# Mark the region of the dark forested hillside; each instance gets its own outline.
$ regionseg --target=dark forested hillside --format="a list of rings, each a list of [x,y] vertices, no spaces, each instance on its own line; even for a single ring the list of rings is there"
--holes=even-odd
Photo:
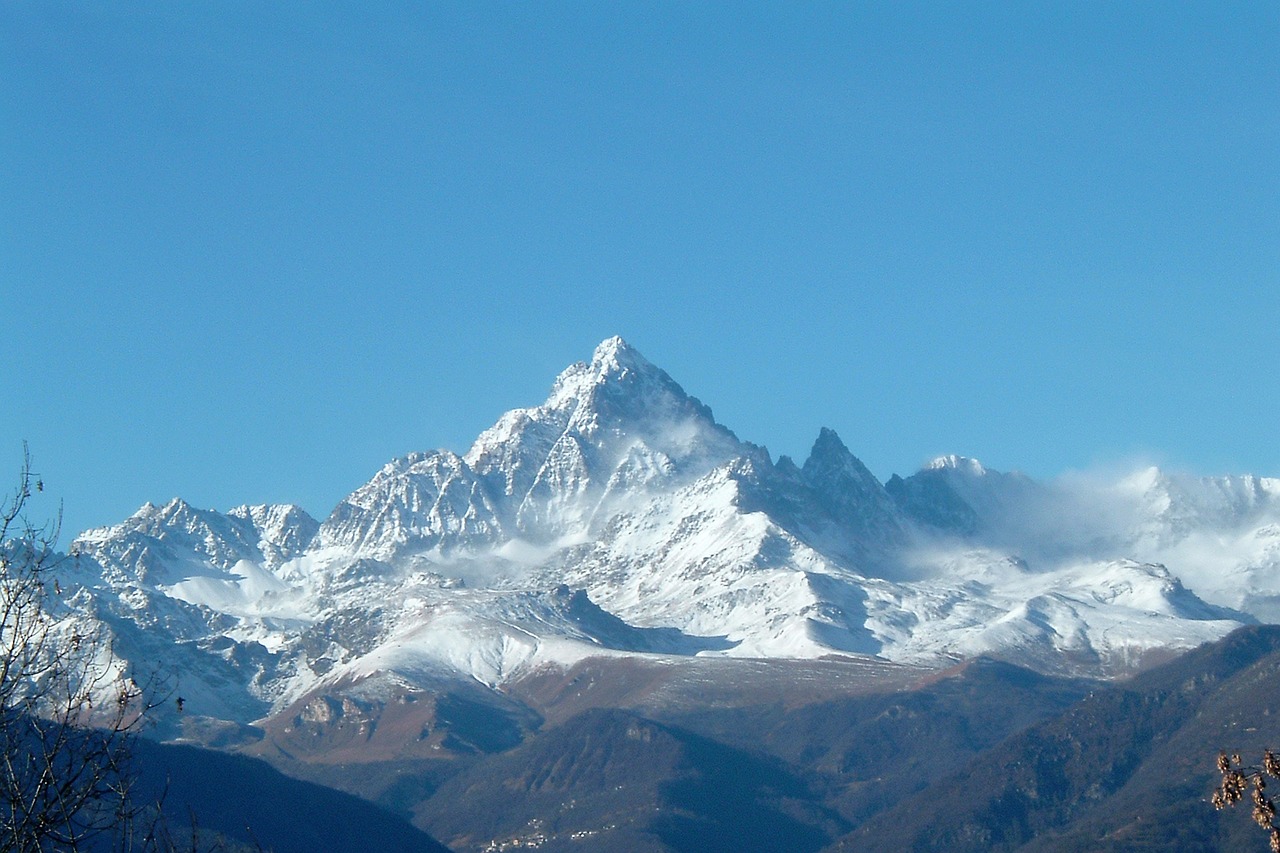
[[[278,853],[363,853],[370,851],[405,853],[436,853],[447,849],[403,819],[357,797],[327,787],[287,777],[258,759],[199,748],[140,740],[136,744],[136,765],[142,774],[133,793],[139,803],[162,801],[167,828],[180,840],[190,835],[193,828],[202,836],[202,849],[240,849]]]
[[[1216,813],[1207,801],[1218,776],[1214,764],[1219,748],[1257,755],[1280,740],[1280,626],[1256,626],[1243,629],[1119,686],[1094,692],[1056,718],[1036,725],[978,757],[965,770],[942,778],[848,834],[836,847],[843,850],[887,849],[969,851],[1004,850],[1208,850],[1263,849],[1266,840],[1245,811]]]

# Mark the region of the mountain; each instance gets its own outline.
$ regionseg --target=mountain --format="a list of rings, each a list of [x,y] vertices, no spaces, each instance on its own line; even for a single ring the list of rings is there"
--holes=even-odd
[[[903,511],[919,523],[940,531],[968,536],[984,533],[989,535],[1008,527],[1011,515],[1043,503],[1045,499],[1038,484],[1019,474],[1009,474],[988,470],[978,460],[956,455],[947,455],[933,460],[925,468],[906,478],[894,474],[886,484],[886,489]]]
[[[94,552],[103,566],[123,577],[128,573],[158,586],[188,570],[205,565],[224,572],[241,563],[275,567],[302,554],[319,526],[304,510],[295,506],[240,506],[225,514],[194,508],[177,497],[161,507],[148,503],[121,524],[85,531],[73,542],[73,552]]]
[[[498,849],[691,851],[728,849],[793,850],[1235,850],[1266,842],[1243,810],[1217,814],[1206,800],[1215,782],[1214,758],[1221,747],[1257,757],[1275,734],[1266,721],[1277,712],[1280,627],[1252,625],[1120,684],[1061,679],[983,657],[943,671],[875,666],[871,661],[686,660],[673,664],[639,658],[590,659],[564,672],[547,670],[511,685],[511,695],[541,712],[542,724],[515,742],[453,762],[447,772],[402,760],[372,773],[349,752],[321,776],[337,787],[356,787],[460,851]],[[315,789],[292,790],[255,765],[187,748],[164,765],[180,782],[169,790],[197,807],[210,795],[218,804],[206,826],[235,836],[236,820],[287,834],[287,811],[261,812],[261,802],[310,802]],[[339,799],[324,807],[336,850],[359,809]],[[311,721],[370,726],[354,705],[311,711]],[[402,840],[406,830],[384,815],[376,817],[375,829]],[[222,787],[217,779],[248,772],[252,782]],[[395,717],[393,737],[407,734]],[[349,743],[374,742],[349,733]],[[143,765],[160,769],[148,753]],[[466,713],[454,704],[444,714]]]
[[[1027,726],[1059,714],[1097,685],[1041,675],[985,658],[939,673],[851,661],[710,660],[694,658],[673,664],[623,659],[586,661],[565,672],[547,671],[511,685],[508,691],[539,711],[545,723],[515,748],[477,756],[441,784],[405,798],[403,789],[378,800],[389,805],[392,798],[422,827],[460,851],[533,845],[550,850],[690,850],[746,849],[817,850],[862,821],[928,785],[929,779],[958,768]]]
[[[1280,600],[1280,545],[1275,482],[1251,477],[1190,483],[1169,476],[1071,488],[993,471],[962,457],[944,457],[916,474],[881,485],[832,430],[822,429],[802,466],[739,439],[703,404],[619,337],[560,374],[543,404],[506,413],[462,455],[445,450],[413,453],[387,464],[318,523],[297,507],[239,507],[223,514],[178,501],[144,507],[120,524],[86,532],[75,540],[64,583],[66,607],[106,625],[124,662],[156,662],[178,674],[191,711],[180,727],[208,732],[190,721],[201,716],[241,727],[318,698],[437,691],[452,683],[486,686],[496,711],[503,713],[502,686],[544,666],[567,668],[587,658],[643,655],[807,659],[870,656],[901,665],[938,667],[986,654],[1049,672],[1100,676],[1124,673],[1228,632]],[[1221,560],[1196,558],[1203,541],[1230,533],[1255,547],[1234,569],[1230,593],[1219,579]]]
[[[1195,478],[1149,469],[1118,479],[1078,475],[1042,482],[953,455],[881,484],[832,429],[822,428],[802,464],[740,439],[666,373],[618,337],[559,375],[544,403],[504,413],[466,452],[418,451],[387,463],[319,522],[295,506],[240,506],[223,513],[173,500],[77,537],[57,571],[53,612],[65,637],[96,624],[112,642],[113,667],[158,678],[184,700],[152,709],[153,732],[159,739],[259,755],[289,773],[370,798],[466,846],[584,833],[575,844],[616,824],[622,846],[686,849],[736,835],[723,816],[758,814],[810,847],[873,829],[885,810],[1074,701],[1083,683],[1125,679],[1247,625],[1280,617],[1280,481],[1256,477]],[[625,773],[634,758],[639,801],[678,821],[666,823],[590,787]],[[470,797],[478,804],[512,799],[511,817],[484,823],[458,804]],[[583,802],[582,811],[546,823],[554,795]],[[550,763],[543,781],[525,779],[522,764]],[[718,776],[717,763],[742,769],[742,779]],[[600,754],[573,750],[582,738],[602,745]],[[1054,817],[1044,831],[1070,828]]]

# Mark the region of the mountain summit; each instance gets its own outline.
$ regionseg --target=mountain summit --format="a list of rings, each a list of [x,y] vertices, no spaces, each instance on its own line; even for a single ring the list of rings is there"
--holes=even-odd
[[[560,373],[547,400],[539,406],[509,411],[479,437],[463,458],[443,450],[411,455],[388,465],[370,482],[345,499],[322,526],[318,540],[323,546],[350,547],[374,556],[387,557],[408,552],[485,547],[515,538],[545,545],[566,537],[582,537],[621,507],[657,490],[677,487],[750,450],[715,421],[710,410],[618,336],[601,342],[590,361],[577,363]]]

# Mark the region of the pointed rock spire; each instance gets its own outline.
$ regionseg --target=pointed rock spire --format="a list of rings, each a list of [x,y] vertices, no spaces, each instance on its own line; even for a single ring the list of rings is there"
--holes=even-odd
[[[860,492],[878,493],[882,490],[879,482],[863,464],[852,454],[833,430],[823,426],[802,469],[802,473],[812,486],[825,490],[831,487],[841,488],[848,487]]]
[[[872,539],[895,539],[901,532],[894,503],[879,481],[848,449],[833,430],[823,427],[801,471],[802,479],[816,494],[825,510],[842,524],[860,536]]]

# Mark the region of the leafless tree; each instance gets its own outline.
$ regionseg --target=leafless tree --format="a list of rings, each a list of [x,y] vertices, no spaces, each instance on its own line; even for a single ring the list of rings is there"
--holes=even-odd
[[[16,489],[0,505],[0,853],[37,851],[130,850],[156,846],[154,828],[136,821],[146,811],[129,796],[136,774],[132,761],[132,739],[149,709],[149,685],[138,683],[115,656],[99,622],[71,607],[64,597],[70,589],[67,558],[55,552],[61,518],[37,525],[27,517],[33,493],[43,491],[43,480],[33,471],[26,445]]]

